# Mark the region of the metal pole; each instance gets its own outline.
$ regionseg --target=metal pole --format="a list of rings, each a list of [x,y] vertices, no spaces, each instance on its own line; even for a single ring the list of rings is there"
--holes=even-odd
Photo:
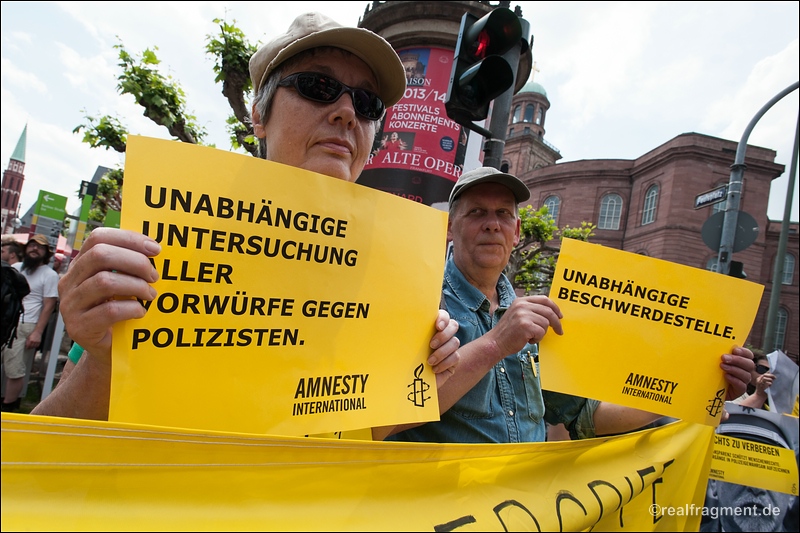
[[[796,129],[794,148],[790,168],[784,214],[775,261],[771,292],[763,343],[763,348],[766,353],[771,353],[774,349],[777,313],[778,312],[784,272],[784,266],[789,230],[794,188],[798,162],[798,148],[800,141],[800,114],[798,114],[798,121]]]
[[[737,147],[734,163],[731,167],[727,199],[719,249],[717,272],[728,275],[731,258],[733,252],[742,188],[742,178],[743,172],[746,167],[744,163],[746,149],[749,136],[758,121],[772,106],[785,96],[798,88],[800,82],[795,82],[777,95],[761,108],[748,125]]]
[[[63,318],[59,311],[53,338],[49,353],[49,357],[43,385],[41,400],[43,401],[51,392],[53,388],[53,383],[62,341],[64,329],[64,323]]]

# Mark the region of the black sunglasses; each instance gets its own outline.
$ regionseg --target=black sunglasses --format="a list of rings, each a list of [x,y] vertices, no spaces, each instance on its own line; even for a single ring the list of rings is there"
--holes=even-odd
[[[764,374],[768,372],[770,368],[770,367],[765,365],[759,364],[758,363],[755,367],[756,372],[759,374]]]
[[[300,95],[312,101],[329,104],[337,101],[345,91],[351,96],[355,111],[364,118],[375,121],[380,120],[385,112],[385,105],[379,96],[368,90],[350,87],[327,75],[313,72],[298,72],[281,79],[278,85],[284,87],[293,86]]]

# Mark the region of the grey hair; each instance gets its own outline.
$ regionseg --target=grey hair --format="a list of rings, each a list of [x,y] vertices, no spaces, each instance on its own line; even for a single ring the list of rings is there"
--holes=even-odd
[[[270,74],[255,97],[253,105],[258,112],[261,119],[261,124],[264,125],[267,123],[272,106],[272,103],[284,70],[286,63],[276,66]],[[266,138],[258,138],[258,145],[257,154],[259,158],[266,159]]]
[[[283,77],[283,73],[292,68],[292,66],[307,57],[312,56],[318,51],[331,50],[336,50],[347,56],[358,57],[350,52],[339,48],[326,46],[314,48],[302,51],[284,61],[273,69],[254,98],[253,105],[260,115],[262,125],[266,125],[269,119],[275,94],[278,88],[278,84]],[[257,156],[266,160],[267,146],[265,138],[259,138]],[[370,121],[375,129],[377,129],[376,122]]]

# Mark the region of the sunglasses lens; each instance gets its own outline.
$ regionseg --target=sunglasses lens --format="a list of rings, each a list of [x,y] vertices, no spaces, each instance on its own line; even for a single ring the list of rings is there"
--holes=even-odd
[[[335,101],[342,92],[342,85],[333,79],[315,74],[302,74],[297,77],[296,86],[298,91],[302,95],[308,98],[325,103]]]
[[[356,89],[352,93],[353,97],[354,107],[357,112],[363,116],[372,120],[379,120],[383,115],[384,109],[384,105],[378,96],[367,91]]]
[[[366,90],[349,88],[333,78],[315,73],[302,73],[295,76],[295,87],[302,96],[312,100],[324,103],[330,103],[336,101],[344,91],[351,94],[354,108],[357,113],[370,120],[379,120],[383,115],[385,106],[378,96]]]
[[[758,364],[760,365],[756,365],[756,371],[758,374],[762,374],[766,373],[769,369],[769,367],[764,365]]]

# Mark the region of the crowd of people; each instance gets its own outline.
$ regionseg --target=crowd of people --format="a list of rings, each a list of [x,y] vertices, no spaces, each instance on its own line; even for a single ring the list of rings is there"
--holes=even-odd
[[[520,236],[519,204],[530,199],[530,191],[520,179],[493,168],[482,167],[462,174],[449,195],[447,233],[453,251],[447,259],[442,284],[442,308],[434,319],[436,333],[430,341],[431,354],[427,362],[436,374],[441,420],[436,422],[373,428],[373,438],[416,442],[487,443],[540,442],[547,439],[547,425],[564,424],[573,440],[632,431],[655,421],[659,415],[589,399],[542,390],[538,365],[538,343],[548,334],[562,335],[562,312],[549,296],[518,296],[503,271]],[[249,62],[254,91],[251,114],[261,157],[355,183],[369,157],[376,130],[387,108],[403,98],[408,70],[389,43],[368,29],[345,27],[318,13],[306,13],[296,18],[287,32],[261,47]],[[33,414],[104,420],[108,418],[112,359],[112,325],[144,316],[145,309],[137,300],[153,300],[158,273],[149,259],[161,252],[159,243],[141,233],[100,227],[92,232],[60,281],[53,270],[34,276],[52,252],[36,236],[28,242],[20,266],[41,289],[37,291],[38,307],[32,306],[18,335],[26,339],[24,351],[35,350],[56,298],[60,296],[60,311],[69,334],[76,344],[74,361],[54,391],[33,410]],[[753,352],[745,347],[737,347],[719,357],[728,385],[727,400],[741,397],[754,378]],[[750,397],[760,397],[760,391],[769,386],[765,373],[760,373]],[[19,378],[18,366],[13,365],[10,380]]]

